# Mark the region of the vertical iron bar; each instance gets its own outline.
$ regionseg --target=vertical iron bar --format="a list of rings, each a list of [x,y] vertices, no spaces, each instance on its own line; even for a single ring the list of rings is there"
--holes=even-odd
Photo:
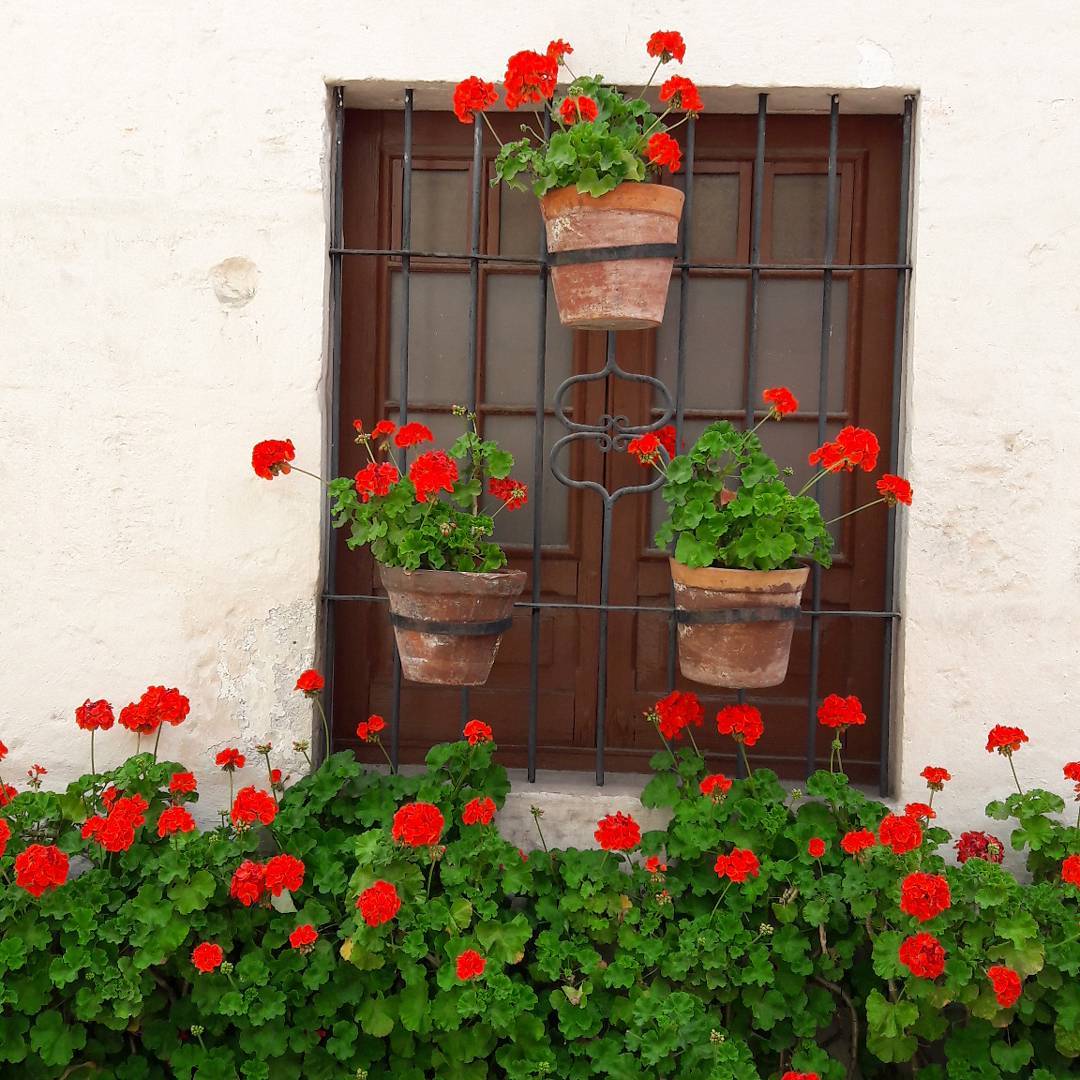
[[[542,595],[542,546],[543,492],[545,476],[544,457],[546,395],[546,333],[548,309],[548,279],[546,227],[541,219],[539,247],[540,254],[536,364],[535,381],[534,462],[531,497],[533,517],[532,526],[531,599],[534,605],[539,603]],[[527,743],[527,778],[529,783],[535,783],[538,734],[539,683],[540,609],[534,606],[530,613],[530,683]],[[544,138],[550,137],[551,123],[550,110],[544,110]]]
[[[901,398],[903,386],[904,334],[908,270],[898,269],[896,285],[893,351],[893,372],[888,463],[888,470],[893,473],[898,472],[900,458],[899,441]],[[895,620],[890,618],[884,623],[883,682],[880,720],[881,730],[879,788],[881,795],[890,795],[891,714],[892,708],[892,676]],[[914,98],[909,94],[905,99],[901,154],[900,198],[896,263],[903,264],[909,263],[909,206],[911,175],[912,129]],[[895,599],[896,514],[894,509],[888,508],[886,540],[884,610],[893,612]]]
[[[835,241],[839,190],[837,165],[839,118],[839,95],[834,93],[831,97],[829,136],[826,228],[819,362],[817,433],[819,445],[825,441],[828,405],[829,369],[832,329],[832,265],[835,259]],[[811,614],[810,683],[808,705],[808,726],[806,752],[806,772],[808,776],[814,771],[816,760],[816,717],[820,668],[821,616]],[[816,612],[821,609],[822,567],[815,562],[812,571],[812,610]]]
[[[695,133],[696,117],[692,114],[687,123],[685,157],[685,193],[680,244],[680,284],[676,368],[675,407],[676,454],[680,450],[683,440],[685,397],[686,342],[688,319],[688,296],[690,287],[689,252],[689,240],[693,214],[693,191],[695,152]],[[667,661],[667,687],[669,691],[674,689],[676,677],[677,643],[677,626],[675,615],[674,584],[669,587],[669,599],[671,607]]]
[[[330,325],[329,394],[327,424],[326,464],[332,477],[338,475],[340,454],[339,432],[341,351],[342,258],[341,254],[331,254],[329,310]],[[334,88],[333,155],[333,185],[331,207],[331,247],[340,250],[343,246],[343,150],[344,110],[343,87]],[[334,601],[324,600],[323,616],[324,632],[324,653],[322,662],[327,684],[323,696],[331,744],[323,747],[323,758],[328,757],[332,751],[336,614]],[[323,506],[326,561],[325,594],[336,594],[337,544],[328,500],[324,500]]]
[[[404,94],[404,118],[401,247],[404,252],[401,259],[403,325],[399,361],[399,424],[408,423],[410,307],[411,257],[408,253],[411,248],[411,201],[413,153],[413,90],[409,87]],[[395,642],[394,652],[390,758],[394,769],[399,766],[401,685],[402,679],[401,665]],[[407,465],[407,450],[401,448],[399,469],[404,473]]]
[[[606,702],[607,692],[608,610],[613,507],[614,503],[610,495],[604,494],[603,499],[602,542],[601,551],[598,646],[597,702],[596,723],[596,786],[603,786],[605,781]],[[605,374],[609,375],[616,365],[616,333],[607,330]]]
[[[762,92],[758,97],[757,136],[752,183],[751,236],[750,316],[748,338],[747,384],[745,394],[745,426],[748,431],[754,426],[756,402],[756,384],[759,338],[760,272],[766,137],[767,94]]]

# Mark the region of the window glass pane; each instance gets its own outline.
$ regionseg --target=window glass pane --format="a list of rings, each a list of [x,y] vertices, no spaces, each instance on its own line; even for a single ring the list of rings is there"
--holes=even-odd
[[[760,407],[760,393],[764,388],[779,385],[788,386],[799,400],[801,410],[818,411],[820,340],[823,283],[821,277],[797,279],[763,278],[760,284],[759,307],[759,341],[756,398]],[[848,311],[848,282],[834,279],[832,287],[832,329],[829,358],[828,411],[837,412],[844,408]]]
[[[423,170],[414,168],[412,176],[411,207],[411,248],[415,250],[454,253],[466,253],[469,249],[468,229],[470,210],[469,172],[463,170]]]
[[[822,262],[825,255],[825,232],[828,194],[828,180],[825,174],[791,174],[775,173],[773,177],[772,204],[772,260],[779,262]]]
[[[530,416],[491,415],[484,418],[484,438],[492,439],[515,457],[515,464],[511,475],[529,485],[530,502],[514,512],[502,511],[496,519],[496,539],[502,543],[531,545],[533,521],[533,461],[534,419]],[[561,423],[548,417],[545,421],[542,544],[565,546],[568,542],[568,516],[569,492],[551,473],[548,463],[552,444],[566,432]],[[569,460],[569,451],[563,451],[562,462]]]
[[[417,272],[410,275],[409,350],[409,401],[419,403],[455,404],[467,402],[468,366],[467,344],[468,334],[469,280],[467,274]],[[391,295],[391,326],[389,362],[391,398],[399,398],[398,366],[404,314],[402,303],[402,275],[396,271],[392,276]]]
[[[499,254],[535,257],[539,257],[542,219],[540,214],[538,200],[531,190],[519,191],[509,187],[505,183],[499,186],[500,210],[499,237]]]
[[[702,174],[694,176],[692,221],[690,239],[690,262],[707,262],[736,261],[738,256],[738,236],[740,179],[737,173],[725,174]]]
[[[538,311],[539,307],[538,280],[535,276],[522,274],[491,274],[487,278],[485,377],[484,400],[490,403],[529,405],[535,401]],[[546,327],[545,398],[550,406],[559,384],[571,374],[573,347],[573,332],[560,323],[553,292],[549,284]]]

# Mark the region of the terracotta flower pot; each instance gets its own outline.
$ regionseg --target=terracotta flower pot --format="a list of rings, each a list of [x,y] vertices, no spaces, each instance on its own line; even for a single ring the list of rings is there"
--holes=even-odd
[[[429,684],[468,686],[486,683],[504,631],[510,627],[513,602],[522,591],[527,577],[523,570],[508,570],[486,573],[422,570],[411,571],[379,565],[379,577],[389,596],[390,613],[404,676],[411,681]]]
[[[794,627],[809,570],[805,567],[794,570],[764,571],[718,568],[691,568],[670,559],[678,624],[679,661],[682,673],[689,679],[709,685],[746,689],[780,685],[786,676]]]
[[[683,193],[674,187],[626,181],[601,197],[579,194],[574,186],[553,190],[539,199],[545,224],[552,282],[562,324],[576,328],[615,330],[644,329],[658,327],[663,320],[684,199]]]

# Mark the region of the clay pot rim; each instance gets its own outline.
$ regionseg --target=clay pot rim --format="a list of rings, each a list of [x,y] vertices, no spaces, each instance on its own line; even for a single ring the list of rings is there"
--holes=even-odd
[[[691,568],[679,562],[673,557],[668,558],[673,580],[683,585],[719,591],[735,591],[774,588],[779,585],[802,589],[809,576],[809,565],[787,570],[751,570],[740,568],[714,567]]]
[[[507,595],[516,596],[523,590],[527,575],[525,571],[505,567],[495,571],[467,571],[422,569],[412,570],[377,563],[380,579],[387,588],[395,588],[414,592],[446,595],[474,593],[487,596]]]
[[[604,195],[598,196],[578,192],[574,184],[553,189],[538,198],[544,218],[556,217],[574,210],[596,211],[615,210],[639,210],[681,218],[685,195],[681,190],[675,187],[651,182],[626,180]]]

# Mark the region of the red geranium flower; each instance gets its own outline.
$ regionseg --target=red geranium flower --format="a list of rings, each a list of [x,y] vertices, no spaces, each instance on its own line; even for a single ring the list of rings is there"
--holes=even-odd
[[[434,436],[430,428],[420,422],[410,422],[403,425],[394,437],[394,444],[401,448],[405,448],[428,442],[434,441]]]
[[[587,96],[569,96],[563,100],[559,108],[559,115],[562,123],[569,126],[579,121],[590,122],[595,120],[598,115],[598,107],[595,101]]]
[[[426,452],[418,456],[409,469],[408,476],[414,487],[418,501],[424,503],[441,490],[452,492],[454,483],[459,479],[458,466],[444,450]]]
[[[825,841],[820,838],[815,837],[810,840],[808,846],[808,852],[811,857],[818,859],[824,856],[826,849]]]
[[[231,819],[236,826],[251,826],[257,821],[264,825],[271,825],[277,814],[277,806],[271,795],[264,791],[258,790],[252,785],[241,789],[236,796],[230,813]]]
[[[786,415],[794,413],[798,410],[798,400],[787,387],[776,387],[767,389],[763,393],[763,400],[770,405],[773,418],[779,419]]]
[[[357,727],[357,735],[362,741],[369,742],[376,742],[378,736],[386,727],[386,723],[384,719],[381,715],[373,714],[365,721],[361,721]]]
[[[105,700],[91,701],[87,699],[82,705],[76,708],[75,715],[77,725],[84,730],[92,731],[97,730],[107,730],[113,726],[115,718],[111,704]]]
[[[820,1080],[818,1073],[804,1073],[789,1071],[782,1076],[781,1080]]]
[[[8,753],[8,749],[4,743],[0,740],[0,762],[6,757]]]
[[[906,479],[892,474],[884,474],[876,483],[876,488],[878,492],[885,500],[888,505],[895,505],[900,502],[908,506],[912,504],[913,493],[911,485]]]
[[[479,824],[486,825],[491,822],[496,812],[496,805],[491,798],[485,797],[473,799],[464,806],[462,820],[465,825],[472,825]]]
[[[919,820],[923,819],[928,820],[936,819],[936,813],[929,804],[918,802],[907,803],[904,812],[907,817]]]
[[[1020,748],[1022,743],[1029,741],[1028,736],[1021,728],[1001,725],[995,725],[989,733],[986,748],[987,752],[996,751],[1005,756],[1009,756]]]
[[[662,863],[657,855],[653,855],[646,858],[644,865],[645,870],[652,875],[658,875],[666,872],[668,868],[666,863]]]
[[[195,821],[191,814],[182,806],[170,806],[163,810],[159,816],[157,828],[159,837],[164,837],[179,832],[189,833],[195,829]]]
[[[36,898],[40,898],[43,893],[63,885],[67,880],[69,865],[69,857],[54,845],[31,844],[16,856],[14,861],[15,875],[15,883]]]
[[[277,768],[270,769],[270,778],[272,786],[279,786],[282,782],[282,771]]]
[[[485,723],[476,719],[472,719],[465,724],[463,731],[463,736],[472,746],[480,743],[492,741],[493,732],[491,727]]]
[[[755,854],[749,850],[735,848],[728,854],[722,854],[718,855],[714,868],[719,878],[727,877],[734,883],[743,883],[748,877],[760,875],[760,864]]]
[[[1002,1008],[1008,1008],[1015,1004],[1022,992],[1022,983],[1019,975],[1016,971],[1004,966],[993,966],[988,969],[987,974],[991,982],[997,1001]]]
[[[662,427],[655,432],[657,438],[667,453],[670,458],[676,456],[677,436],[675,425],[669,424]]]
[[[1063,768],[1064,778],[1080,783],[1080,762],[1072,762],[1067,764]]]
[[[1080,855],[1073,854],[1065,858],[1062,865],[1062,880],[1067,883],[1080,887]]]
[[[461,981],[468,981],[483,974],[486,966],[486,961],[477,951],[469,949],[462,952],[458,957],[456,963],[457,978]]]
[[[961,865],[973,857],[997,864],[1002,863],[1004,856],[1004,846],[1001,840],[991,835],[981,831],[969,831],[961,834],[955,845],[957,853],[957,860]]]
[[[424,847],[436,844],[440,839],[445,823],[444,817],[438,807],[432,804],[423,802],[414,802],[401,807],[393,816],[392,835],[395,840],[413,847]]]
[[[223,949],[215,943],[204,942],[195,946],[191,955],[192,964],[202,973],[210,973],[217,969],[223,961]]]
[[[257,476],[269,480],[279,474],[287,474],[291,471],[288,462],[295,459],[295,449],[291,440],[265,440],[254,446],[252,454],[252,466]]]
[[[718,801],[725,796],[732,786],[732,781],[722,773],[715,773],[707,776],[700,781],[699,788],[702,794],[710,796],[714,801]]]
[[[900,905],[901,910],[921,922],[929,921],[951,907],[951,892],[946,878],[940,875],[915,872],[907,876],[902,882]]]
[[[5,819],[0,818],[0,857],[3,857],[6,847],[11,835],[10,827]]]
[[[169,792],[176,794],[183,794],[195,792],[197,788],[196,776],[189,772],[181,772],[172,774],[169,784]]]
[[[659,452],[662,445],[658,432],[648,432],[629,441],[626,448],[627,452],[637,457],[642,465],[653,464],[659,457]]]
[[[475,76],[470,76],[456,85],[453,95],[453,110],[459,121],[465,124],[473,123],[475,113],[484,111],[497,101],[498,95],[494,85]]]
[[[527,503],[528,487],[524,482],[510,478],[500,479],[493,478],[489,482],[489,492],[495,497],[501,500],[508,511],[514,511]]]
[[[244,767],[246,759],[236,748],[227,748],[217,754],[215,764],[226,771],[234,771]]]
[[[548,58],[556,60],[559,63],[563,63],[563,59],[565,55],[573,53],[573,48],[562,39],[557,39],[550,42],[545,52]]]
[[[668,166],[672,173],[678,172],[681,165],[681,150],[675,139],[665,132],[657,132],[650,137],[647,146],[648,159],[650,163],[659,167]]]
[[[665,103],[670,100],[673,108],[681,109],[689,113],[699,113],[705,109],[696,86],[690,79],[679,75],[673,75],[661,87],[659,94],[660,101]]]
[[[810,465],[819,465],[828,472],[853,471],[856,466],[869,473],[875,469],[880,448],[876,436],[867,429],[848,426],[841,430],[834,442],[827,442],[810,454],[808,460]]]
[[[748,747],[753,747],[764,733],[764,727],[760,712],[754,705],[728,705],[717,713],[717,727],[719,734],[732,736],[736,742],[742,743]]]
[[[132,702],[125,706],[121,711],[119,717],[120,725],[141,736],[153,734],[160,725],[161,721],[156,714],[144,708],[141,704]]]
[[[664,738],[676,742],[691,725],[702,727],[704,719],[704,710],[696,694],[692,692],[674,690],[664,698],[657,702],[647,716],[656,725]]]
[[[400,473],[394,464],[390,462],[371,462],[355,474],[354,481],[354,487],[364,503],[368,502],[372,496],[386,496],[392,487],[400,478]]]
[[[293,949],[309,951],[318,939],[318,933],[311,924],[303,924],[296,927],[289,936],[289,941],[290,945]]]
[[[928,788],[933,791],[941,791],[945,783],[951,780],[951,775],[946,769],[927,765],[919,775],[926,780]]]
[[[674,31],[657,31],[652,34],[648,40],[646,47],[648,55],[660,59],[661,63],[666,63],[673,58],[681,63],[685,55],[685,43],[681,33]]]
[[[931,935],[925,932],[908,937],[900,946],[898,952],[900,962],[917,978],[935,979],[941,975],[944,969],[945,952],[939,941]]]
[[[860,699],[853,694],[845,698],[835,694],[830,694],[822,702],[817,711],[818,721],[824,726],[836,729],[844,729],[851,726],[860,726],[865,724],[866,718],[862,708]]]
[[[105,818],[96,815],[90,818],[84,823],[81,833],[83,839],[92,839],[110,853],[125,851],[134,843],[136,829],[144,824],[148,803],[141,795],[120,798],[114,797],[107,802],[108,813]]]
[[[295,689],[301,691],[306,694],[316,694],[324,689],[325,684],[325,680],[317,670],[312,669],[308,669],[301,674],[296,683]]]
[[[641,838],[640,827],[632,816],[617,812],[613,815],[607,815],[599,820],[594,836],[600,847],[606,851],[627,851],[637,846]]]
[[[901,855],[916,849],[921,845],[923,837],[919,823],[911,817],[888,814],[879,825],[878,838],[882,845],[890,847],[894,854]]]
[[[517,53],[509,58],[504,80],[507,107],[513,111],[523,104],[538,104],[550,99],[556,90],[559,62],[557,58],[526,50]]]
[[[877,841],[874,833],[866,830],[859,830],[846,833],[839,844],[845,853],[856,855],[862,851],[876,845]]]
[[[392,920],[401,908],[401,901],[395,886],[383,880],[376,880],[370,887],[362,891],[357,899],[356,906],[366,924],[371,927],[377,927]]]
[[[387,437],[394,434],[397,426],[392,422],[386,419],[378,421],[372,430],[371,435],[372,439]]]
[[[246,907],[258,902],[262,897],[265,891],[265,867],[261,864],[251,860],[244,860],[234,873],[230,885],[230,896],[238,900]]]
[[[269,859],[265,866],[264,878],[266,888],[273,896],[279,896],[283,890],[294,892],[302,887],[305,873],[305,866],[302,860],[287,854],[280,854]]]
[[[0,807],[8,805],[17,796],[18,792],[14,786],[0,783]]]

